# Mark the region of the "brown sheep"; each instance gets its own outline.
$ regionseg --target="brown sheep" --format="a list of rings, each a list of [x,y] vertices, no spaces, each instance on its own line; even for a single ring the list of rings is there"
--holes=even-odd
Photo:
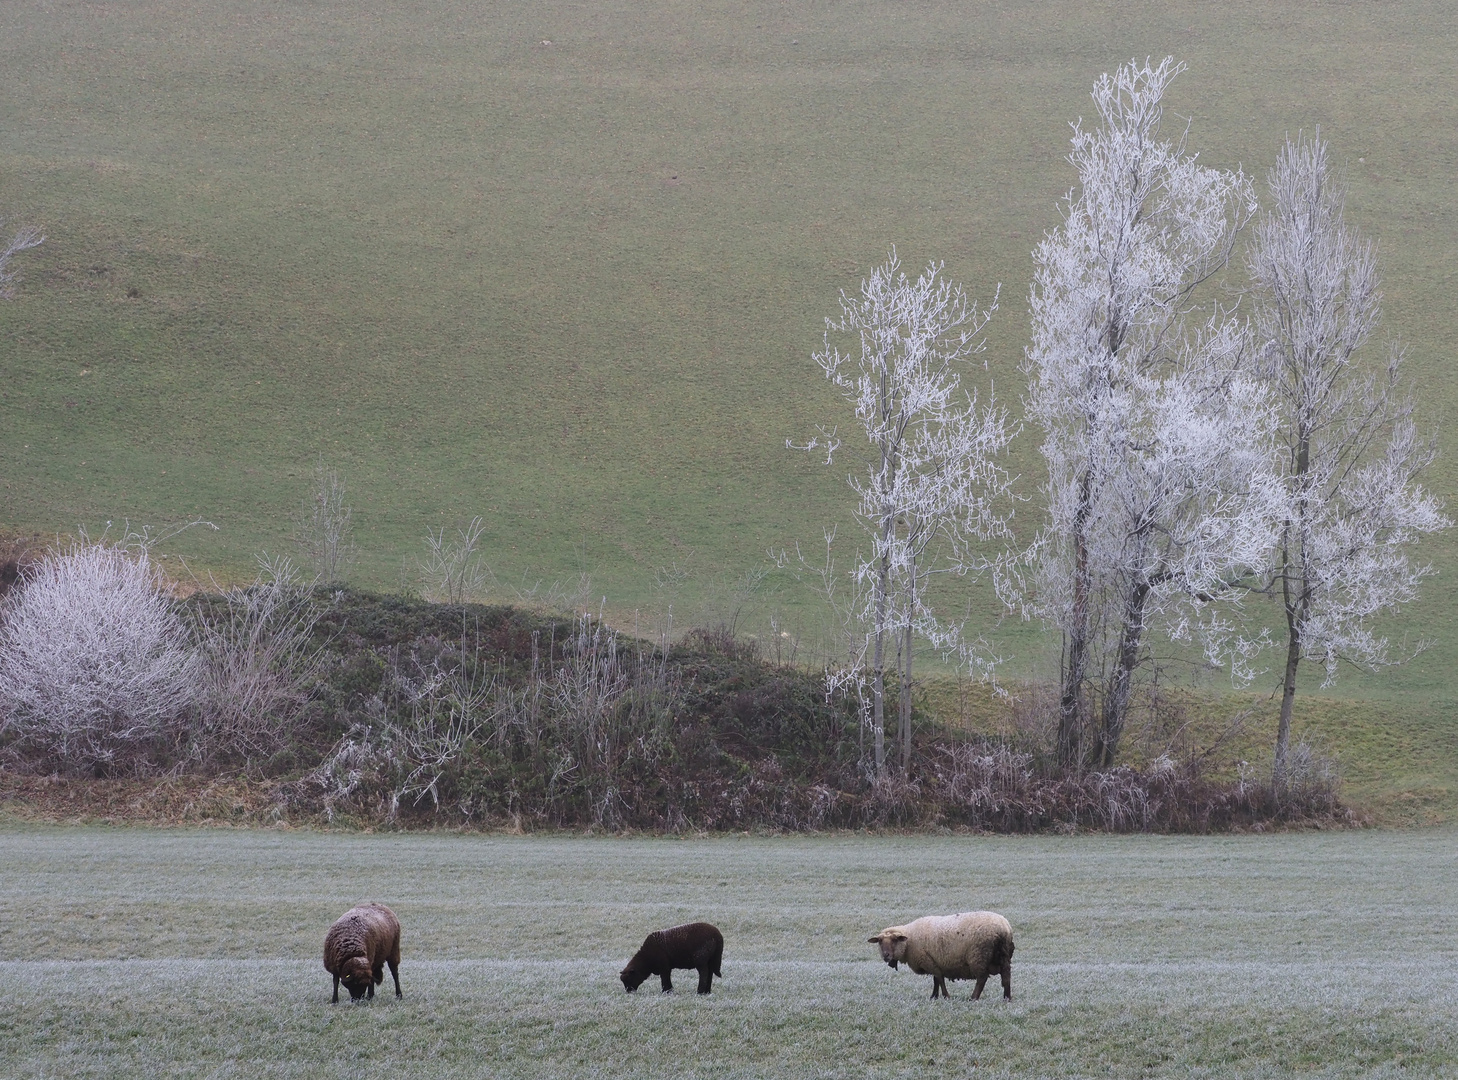
[[[980,911],[947,916],[927,916],[901,926],[889,927],[867,940],[879,945],[882,958],[894,971],[900,963],[905,963],[917,974],[931,974],[934,979],[932,998],[949,995],[945,980],[976,980],[972,1000],[980,998],[988,976],[994,972],[1000,975],[1006,1000],[1011,998],[1011,961],[1014,950],[1012,929],[1005,917],[992,912]]]
[[[332,925],[326,936],[323,956],[324,966],[334,977],[332,1003],[338,1004],[339,985],[342,980],[355,1002],[364,996],[373,999],[375,985],[382,983],[384,965],[388,963],[398,998],[402,997],[398,975],[401,930],[399,920],[390,908],[378,903],[367,903],[351,908]]]
[[[659,975],[664,993],[672,991],[671,970],[676,969],[697,969],[699,977],[698,994],[710,994],[713,976],[723,977],[720,968],[723,949],[723,936],[712,924],[696,922],[650,933],[638,951],[619,974],[626,991],[633,992],[651,975]]]

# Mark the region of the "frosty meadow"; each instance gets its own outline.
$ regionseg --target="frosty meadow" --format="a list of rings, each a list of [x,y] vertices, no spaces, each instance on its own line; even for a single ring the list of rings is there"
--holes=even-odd
[[[1255,837],[869,837],[666,839],[315,834],[299,832],[4,827],[0,835],[0,1051],[14,1076],[398,1075],[439,1076],[637,1076],[671,1067],[688,1075],[878,1077],[942,1071],[1008,1076],[1443,1077],[1458,1067],[1458,987],[1452,949],[1458,925],[1451,831],[1305,833]],[[1015,999],[969,1001],[965,982],[946,1000],[928,1001],[928,979],[889,969],[865,937],[918,914],[979,907],[1005,912],[1017,931]],[[362,896],[387,898],[403,922],[402,1001],[383,993],[366,1007],[333,1006],[317,951],[324,926]],[[648,928],[708,917],[724,931],[723,975],[711,993],[624,993],[617,974]]]

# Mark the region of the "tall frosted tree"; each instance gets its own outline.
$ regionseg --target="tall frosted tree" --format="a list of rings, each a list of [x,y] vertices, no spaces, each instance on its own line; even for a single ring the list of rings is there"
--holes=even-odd
[[[877,774],[885,772],[885,676],[889,657],[895,653],[900,681],[897,736],[902,770],[908,766],[911,742],[912,653],[916,635],[974,665],[981,657],[954,626],[936,618],[927,593],[933,575],[973,573],[989,565],[977,545],[1008,534],[1010,476],[998,460],[1015,432],[1004,409],[991,402],[980,408],[975,393],[962,388],[961,371],[984,348],[983,330],[995,305],[980,311],[960,287],[941,278],[941,264],[930,264],[915,282],[905,277],[893,248],[886,262],[874,269],[857,296],[841,292],[841,317],[827,320],[825,346],[815,357],[826,376],[842,391],[864,433],[864,470],[848,479],[858,496],[857,514],[869,543],[854,567],[870,665],[873,750]],[[829,465],[841,443],[833,435],[812,441],[806,449],[825,448]],[[842,352],[832,339],[850,339],[850,351]]]
[[[1184,67],[1168,57],[1157,65],[1131,63],[1097,80],[1092,95],[1099,123],[1090,130],[1075,122],[1070,159],[1079,177],[1063,208],[1063,222],[1037,246],[1031,302],[1033,336],[1027,352],[1028,414],[1043,430],[1048,520],[1036,543],[1034,610],[1063,634],[1057,749],[1064,768],[1114,764],[1137,671],[1147,655],[1147,631],[1157,624],[1175,638],[1210,629],[1207,643],[1228,640],[1213,609],[1245,588],[1269,551],[1280,498],[1269,447],[1274,413],[1262,383],[1249,369],[1249,341],[1242,323],[1217,303],[1200,304],[1199,288],[1227,264],[1237,232],[1255,211],[1252,187],[1241,173],[1203,167],[1186,147],[1186,131],[1171,138],[1162,131],[1165,90]]]
[[[1256,225],[1248,266],[1256,292],[1255,316],[1263,363],[1278,401],[1280,456],[1288,507],[1281,521],[1274,577],[1285,615],[1286,653],[1281,706],[1272,781],[1278,793],[1285,784],[1291,719],[1301,659],[1322,663],[1329,684],[1343,659],[1369,669],[1393,662],[1388,640],[1375,632],[1371,621],[1382,611],[1413,600],[1430,567],[1413,563],[1409,550],[1422,534],[1449,527],[1438,501],[1417,483],[1417,475],[1433,458],[1433,447],[1417,437],[1410,398],[1400,392],[1401,349],[1390,348],[1379,361],[1364,359],[1364,348],[1379,325],[1381,300],[1375,248],[1344,221],[1344,188],[1330,173],[1327,145],[1318,137],[1287,140],[1269,177],[1271,209]]]

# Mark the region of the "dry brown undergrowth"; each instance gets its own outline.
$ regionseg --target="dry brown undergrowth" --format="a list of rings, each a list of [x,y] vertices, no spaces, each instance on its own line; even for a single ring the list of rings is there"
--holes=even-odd
[[[242,778],[212,779],[197,777],[178,777],[139,779],[82,779],[20,775],[0,769],[0,817],[35,823],[138,825],[256,825],[277,823],[275,782]]]

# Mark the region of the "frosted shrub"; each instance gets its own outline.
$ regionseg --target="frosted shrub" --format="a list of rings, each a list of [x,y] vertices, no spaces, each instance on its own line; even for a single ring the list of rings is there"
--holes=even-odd
[[[422,594],[430,602],[449,604],[464,604],[484,597],[489,591],[491,575],[489,568],[482,562],[478,551],[479,539],[484,530],[484,520],[477,516],[453,538],[447,539],[444,526],[426,535],[427,557],[419,564],[423,585]]]
[[[332,820],[338,803],[368,804],[373,796],[385,810],[388,820],[396,820],[402,800],[412,797],[416,807],[429,795],[434,807],[440,804],[439,785],[449,769],[490,718],[493,680],[481,671],[479,663],[467,663],[463,645],[461,656],[442,664],[441,658],[427,665],[414,655],[403,666],[397,653],[386,669],[383,693],[370,703],[368,721],[352,725],[327,758],[306,780],[320,791],[326,817]]]
[[[283,749],[319,675],[323,655],[313,635],[323,609],[316,601],[314,584],[304,581],[288,560],[260,561],[260,573],[251,585],[234,588],[193,608],[193,631],[205,661],[199,673],[202,683],[193,738],[193,755],[204,763],[214,765],[237,758],[249,763]]]
[[[47,555],[6,602],[0,627],[0,743],[33,766],[64,773],[105,774],[138,769],[149,763],[194,702],[200,664],[167,594],[163,574],[145,550],[78,542]]]

